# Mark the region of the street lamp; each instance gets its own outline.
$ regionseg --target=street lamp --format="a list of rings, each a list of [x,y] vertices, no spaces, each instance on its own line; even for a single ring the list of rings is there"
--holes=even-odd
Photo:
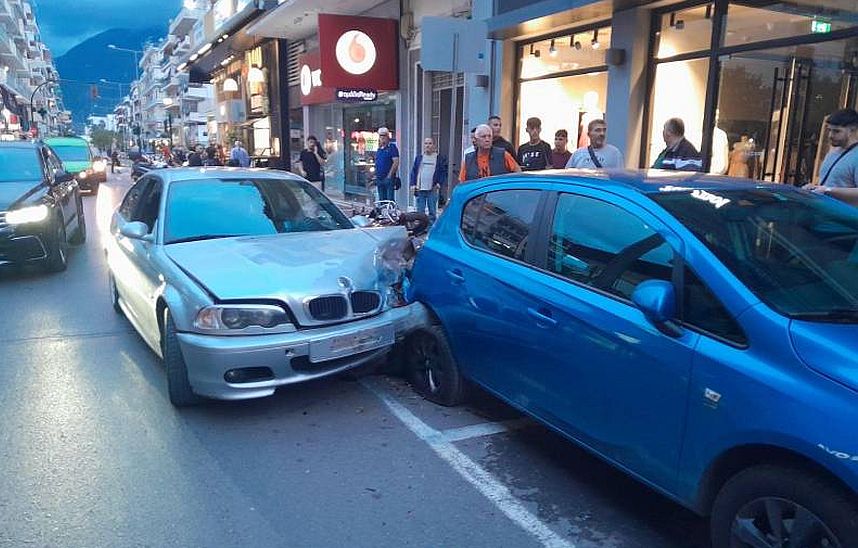
[[[107,48],[114,50],[133,54],[134,58],[134,79],[139,80],[139,54],[143,53],[138,50],[118,47],[114,44],[108,44]],[[131,107],[132,123],[134,118],[133,105],[133,97],[131,97],[131,90],[129,85],[129,96],[131,100]],[[139,149],[143,150],[139,135],[137,141]]]
[[[56,83],[56,80],[47,80],[35,88],[31,95],[30,102],[30,121],[31,125],[34,122],[35,114],[34,102],[36,94],[44,87]]]

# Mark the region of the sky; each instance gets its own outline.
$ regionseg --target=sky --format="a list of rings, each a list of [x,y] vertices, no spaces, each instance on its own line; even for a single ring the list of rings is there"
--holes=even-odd
[[[112,28],[146,29],[164,24],[181,10],[182,0],[35,0],[37,21],[43,40],[51,50],[55,57],[63,54],[69,49],[90,37]]]

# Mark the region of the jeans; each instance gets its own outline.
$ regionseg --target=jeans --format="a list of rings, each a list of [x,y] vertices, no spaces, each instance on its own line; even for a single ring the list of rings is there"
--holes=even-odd
[[[377,179],[378,201],[387,200],[391,200],[391,201],[395,199],[394,195],[393,182],[393,178]]]
[[[424,213],[428,206],[428,214],[430,223],[434,223],[436,219],[438,199],[438,190],[418,190],[415,195],[416,201],[416,209],[418,213]]]

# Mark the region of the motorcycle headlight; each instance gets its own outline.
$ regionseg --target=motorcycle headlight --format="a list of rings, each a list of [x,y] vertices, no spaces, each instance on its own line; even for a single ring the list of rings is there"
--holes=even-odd
[[[6,222],[11,225],[14,225],[30,223],[37,223],[43,221],[48,217],[49,211],[48,207],[44,205],[38,205],[36,206],[26,207],[21,209],[8,211],[6,214]]]
[[[293,327],[285,310],[280,307],[272,305],[216,305],[203,308],[198,314],[194,322],[195,327],[201,331],[222,332],[233,332],[250,328],[270,329],[278,327]]]
[[[101,172],[105,171],[106,167],[106,162],[103,160],[97,160],[93,162],[92,166],[93,170],[97,172]]]

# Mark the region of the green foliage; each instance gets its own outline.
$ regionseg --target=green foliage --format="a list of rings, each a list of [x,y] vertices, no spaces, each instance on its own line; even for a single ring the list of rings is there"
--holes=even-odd
[[[92,145],[101,150],[107,151],[113,147],[114,141],[121,142],[121,136],[116,132],[110,131],[100,128],[93,128],[90,134]]]

